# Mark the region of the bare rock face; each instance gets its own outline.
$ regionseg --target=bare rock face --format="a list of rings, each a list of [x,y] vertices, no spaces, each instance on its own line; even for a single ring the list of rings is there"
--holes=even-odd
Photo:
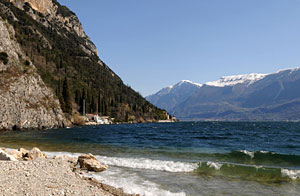
[[[14,2],[17,5],[21,6],[26,2],[28,2],[31,6],[32,8],[41,13],[45,14],[53,12],[53,5],[52,0],[10,0],[10,2]]]
[[[69,122],[65,118],[58,101],[51,89],[46,86],[38,74],[36,69],[29,59],[24,54],[15,38],[15,33],[13,27],[6,22],[0,17],[0,52],[5,53],[7,56],[8,63],[0,60],[0,130],[3,129],[9,130],[14,129],[32,129],[36,128],[38,129],[58,127],[68,126]]]
[[[19,8],[24,10],[24,4],[27,3],[30,5],[33,10],[28,10],[26,11],[32,18],[41,23],[47,27],[51,26],[53,28],[60,27],[58,28],[63,28],[70,32],[73,32],[85,40],[85,45],[80,46],[86,53],[90,55],[93,53],[97,54],[97,48],[86,34],[83,29],[82,25],[76,15],[65,7],[58,4],[51,0],[10,0],[15,6]],[[33,11],[37,11],[43,15],[41,16]]]
[[[92,154],[87,154],[89,155],[82,155],[78,157],[78,161],[81,169],[87,169],[88,171],[101,172],[107,169],[107,167],[106,165],[102,165]]]
[[[13,27],[7,23],[2,20],[2,18],[0,18],[0,52],[4,52],[8,55],[8,59],[9,59],[8,63],[4,63],[0,61],[0,72],[6,71],[9,67],[16,66],[14,65],[19,64],[21,55],[22,53],[18,43],[16,41],[14,37],[15,37],[15,33]]]

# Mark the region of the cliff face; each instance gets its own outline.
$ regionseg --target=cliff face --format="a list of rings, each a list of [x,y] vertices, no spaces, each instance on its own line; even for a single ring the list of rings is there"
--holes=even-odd
[[[95,46],[90,39],[83,30],[82,25],[75,14],[75,13],[71,12],[67,7],[59,5],[56,0],[10,0],[10,2],[20,9],[26,11],[33,19],[47,27],[55,28],[58,32],[59,30],[64,29],[72,33],[74,33],[78,36],[84,39],[85,43],[80,46],[83,50],[90,55],[94,53],[97,54],[97,50]],[[25,6],[27,2],[31,7]]]
[[[18,7],[22,8],[25,2],[28,2],[31,6],[32,8],[41,13],[47,15],[45,14],[50,14],[54,12],[54,8],[53,4],[51,0],[10,0],[10,2],[12,2]]]
[[[1,30],[0,61],[1,81],[4,87],[0,86],[1,90],[0,101],[1,128],[10,129],[14,127],[24,128],[60,126],[66,124],[62,111],[70,114],[77,113],[83,113],[83,107],[86,113],[93,113],[113,117],[116,121],[135,122],[155,121],[167,119],[165,112],[146,101],[142,96],[124,83],[98,56],[96,47],[85,33],[79,20],[75,14],[66,7],[61,5],[55,0],[0,0],[0,15],[2,23]],[[67,99],[65,94],[69,95]]]
[[[36,128],[40,129],[44,128],[61,127],[68,124],[60,108],[59,102],[55,97],[51,89],[46,86],[38,74],[36,69],[28,57],[26,57],[20,47],[15,38],[14,28],[0,17],[0,50],[1,54],[0,65],[0,129],[29,129]]]

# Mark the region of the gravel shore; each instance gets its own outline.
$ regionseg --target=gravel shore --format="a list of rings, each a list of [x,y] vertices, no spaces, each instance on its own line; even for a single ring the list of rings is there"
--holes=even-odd
[[[129,194],[125,194],[122,190],[100,183],[93,179],[86,178],[81,175],[82,172],[77,170],[76,172],[72,164],[68,161],[64,159],[51,159],[39,158],[31,161],[0,161],[0,196],[78,196],[113,196],[111,195],[120,196],[129,196]]]

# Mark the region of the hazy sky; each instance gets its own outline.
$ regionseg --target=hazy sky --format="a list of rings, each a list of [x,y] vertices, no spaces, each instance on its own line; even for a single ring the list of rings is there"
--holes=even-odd
[[[300,0],[294,0],[88,0],[82,1],[58,0],[61,4],[66,5],[77,14],[87,34],[97,46],[100,58],[128,84],[144,96],[154,93],[162,88],[176,83],[182,80],[189,80],[200,83],[216,80],[223,75],[232,75],[250,73],[270,73],[280,69],[300,66]]]

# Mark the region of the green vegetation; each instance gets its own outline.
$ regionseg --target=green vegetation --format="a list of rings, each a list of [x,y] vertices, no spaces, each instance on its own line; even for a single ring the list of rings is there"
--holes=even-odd
[[[86,106],[86,113],[98,113],[101,115],[109,115],[117,121],[129,121],[142,122],[145,120],[154,120],[165,119],[164,111],[154,106],[143,98],[140,94],[134,91],[131,87],[124,85],[121,79],[103,62],[99,58],[95,53],[88,54],[81,48],[86,45],[86,40],[69,31],[54,24],[47,27],[36,21],[23,11],[17,8],[6,0],[0,0],[0,3],[6,4],[18,19],[17,21],[1,12],[0,16],[8,21],[14,27],[17,39],[24,51],[31,60],[33,64],[37,67],[38,71],[45,83],[55,91],[63,110],[68,113],[74,111],[83,112],[83,103],[85,100]],[[59,13],[64,16],[72,16],[74,13],[54,2],[59,6]]]
[[[62,97],[63,95],[64,102],[64,106],[62,107],[63,111],[67,113],[72,114],[72,100],[71,89],[67,76],[64,81],[63,88]]]
[[[6,65],[8,62],[8,56],[6,52],[0,52],[0,61],[1,61]]]
[[[63,16],[64,17],[69,17],[73,15],[76,15],[65,6],[59,4],[56,0],[52,0],[53,3],[58,6],[58,8],[57,13]]]

